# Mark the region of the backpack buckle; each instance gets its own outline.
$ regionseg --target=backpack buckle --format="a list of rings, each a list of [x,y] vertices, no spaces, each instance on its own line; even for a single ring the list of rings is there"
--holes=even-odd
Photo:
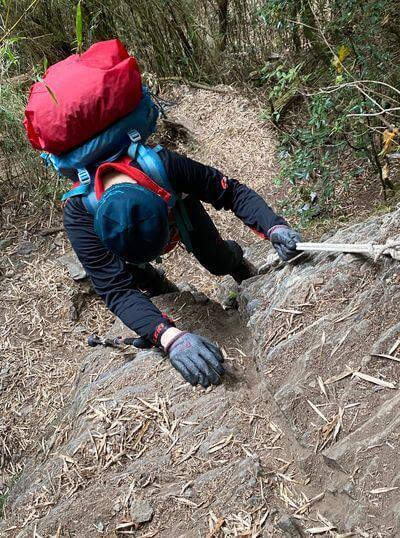
[[[134,129],[132,129],[127,132],[128,136],[132,143],[136,143],[140,142],[142,137],[138,131]]]
[[[90,175],[86,168],[82,168],[77,170],[78,174],[79,181],[81,185],[86,185],[90,184],[91,180]]]
[[[45,166],[48,166],[50,163],[50,156],[49,154],[45,152],[41,152],[40,155],[40,156],[44,162]]]

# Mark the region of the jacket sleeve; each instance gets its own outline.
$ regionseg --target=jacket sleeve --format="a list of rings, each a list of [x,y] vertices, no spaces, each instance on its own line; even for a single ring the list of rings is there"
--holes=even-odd
[[[124,324],[137,333],[153,341],[156,333],[166,325],[172,325],[143,293],[136,289],[133,277],[127,269],[123,261],[106,249],[94,231],[94,219],[85,209],[80,198],[69,199],[64,210],[64,223],[67,234],[74,250],[89,276],[96,292],[105,302],[107,306]]]
[[[216,210],[230,210],[250,228],[264,238],[268,238],[268,230],[276,225],[287,225],[286,221],[275,213],[267,204],[260,195],[245,185],[234,179],[229,179],[216,169],[202,164],[182,155],[163,149],[160,154],[166,168],[172,187],[179,193],[189,194],[204,202],[212,204]]]

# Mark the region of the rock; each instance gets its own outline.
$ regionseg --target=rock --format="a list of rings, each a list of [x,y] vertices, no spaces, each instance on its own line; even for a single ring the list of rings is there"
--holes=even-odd
[[[185,282],[178,282],[177,287],[181,293],[188,292],[190,293],[195,303],[202,305],[206,304],[211,300],[202,292],[198,291],[196,287],[192,284]]]
[[[145,500],[136,500],[131,504],[130,511],[130,515],[132,519],[135,523],[140,524],[148,522],[153,518],[154,512],[149,502]]]
[[[305,534],[298,523],[294,517],[289,515],[285,514],[278,520],[277,524],[280,529],[284,532],[286,536],[296,538],[301,538],[305,536]]]
[[[72,250],[58,259],[59,263],[67,269],[71,278],[76,281],[84,280],[87,276],[87,273],[74,252]]]
[[[267,255],[267,256],[264,263],[258,268],[259,274],[263,274],[267,273],[271,270],[276,267],[281,263],[278,254],[274,251]]]
[[[344,484],[342,489],[344,493],[346,493],[350,498],[354,498],[355,488],[354,483],[350,481]]]
[[[100,521],[94,524],[94,525],[97,530],[99,533],[103,533],[104,529],[105,528],[103,523]]]
[[[28,241],[24,241],[17,246],[15,252],[16,254],[24,256],[28,256],[31,255],[36,248],[34,244],[32,242]]]
[[[353,529],[376,536],[400,536],[400,507],[397,490],[372,496],[371,489],[400,485],[399,449],[400,391],[382,387],[375,392],[374,384],[346,374],[346,367],[398,384],[398,363],[374,356],[367,362],[362,359],[372,353],[398,354],[400,286],[393,284],[393,261],[382,258],[376,263],[366,257],[361,267],[349,256],[314,254],[296,266],[291,264],[243,282],[238,291],[239,311],[226,312],[212,300],[204,306],[195,301],[193,289],[154,298],[159,310],[178,314],[183,328],[215,340],[227,350],[227,374],[220,386],[206,390],[188,385],[157,350],[138,351],[130,362],[119,350],[107,348],[91,350],[85,358],[77,356],[75,387],[43,437],[48,457],[39,454],[28,457],[17,483],[11,486],[7,501],[8,520],[0,523],[0,534],[13,525],[21,525],[31,514],[32,501],[47,495],[62,473],[85,472],[85,487],[72,492],[62,487],[54,506],[49,507],[34,521],[28,521],[20,538],[37,533],[43,536],[55,536],[61,520],[63,533],[80,536],[83,529],[93,529],[98,522],[104,522],[106,534],[120,518],[136,529],[154,517],[164,536],[203,536],[209,532],[207,510],[230,523],[232,514],[251,513],[253,522],[263,520],[262,536],[304,537],[308,528],[319,526],[318,511],[342,533]],[[399,212],[372,219],[337,232],[330,242],[384,241],[400,232]],[[284,462],[292,462],[284,474],[296,480],[287,486],[300,504],[306,498],[312,501],[300,521],[290,514],[278,489],[282,479],[276,474]],[[268,257],[267,241],[248,249],[260,267]],[[127,328],[118,321],[106,337],[125,335]],[[132,483],[130,516],[125,513],[125,498]],[[72,336],[85,332],[86,321]],[[2,383],[13,383],[11,374]],[[273,443],[280,452],[270,453]],[[106,470],[99,461],[110,462]],[[225,278],[229,287],[234,283],[229,277]],[[112,520],[111,511],[121,514]],[[275,504],[281,512],[272,512]]]
[[[120,501],[119,503],[119,501],[115,503],[112,509],[112,513],[115,514],[119,513],[122,510],[123,506]]]
[[[261,301],[258,299],[253,299],[247,303],[245,307],[245,311],[248,317],[250,317],[259,309],[261,305]]]
[[[7,238],[0,240],[0,251],[4,250],[9,247],[12,243],[13,242],[12,238]]]
[[[236,309],[238,308],[238,303],[239,289],[240,291],[239,285],[235,282],[231,276],[227,275],[222,278],[219,285],[218,290],[218,300],[225,310]]]

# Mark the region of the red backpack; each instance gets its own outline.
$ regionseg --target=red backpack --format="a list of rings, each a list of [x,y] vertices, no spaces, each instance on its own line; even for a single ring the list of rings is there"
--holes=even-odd
[[[118,39],[95,43],[85,52],[80,55],[75,54],[52,66],[47,71],[42,82],[37,82],[31,87],[28,104],[26,108],[24,125],[31,143],[33,147],[57,155],[65,153],[85,142],[131,112],[140,101],[142,94],[141,78],[137,63]]]

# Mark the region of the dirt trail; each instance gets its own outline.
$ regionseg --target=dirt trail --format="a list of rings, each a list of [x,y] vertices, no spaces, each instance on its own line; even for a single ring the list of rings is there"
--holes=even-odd
[[[186,87],[175,87],[168,95],[168,99],[178,104],[168,112],[170,118],[183,123],[189,129],[189,137],[180,135],[179,130],[160,135],[162,143],[194,159],[217,168],[228,176],[243,182],[256,190],[274,207],[279,199],[283,200],[288,193],[274,183],[278,168],[275,151],[276,147],[276,136],[267,123],[261,121],[262,109],[256,100],[252,101],[231,89],[224,93],[215,93],[208,91],[190,89]],[[179,250],[174,250],[164,262],[170,276],[177,281],[188,280],[211,297],[217,296],[220,279],[212,276],[202,269],[194,258]],[[243,245],[249,245],[260,241],[255,234],[231,213],[222,211],[217,212],[210,205],[207,208],[225,239],[233,238]]]

